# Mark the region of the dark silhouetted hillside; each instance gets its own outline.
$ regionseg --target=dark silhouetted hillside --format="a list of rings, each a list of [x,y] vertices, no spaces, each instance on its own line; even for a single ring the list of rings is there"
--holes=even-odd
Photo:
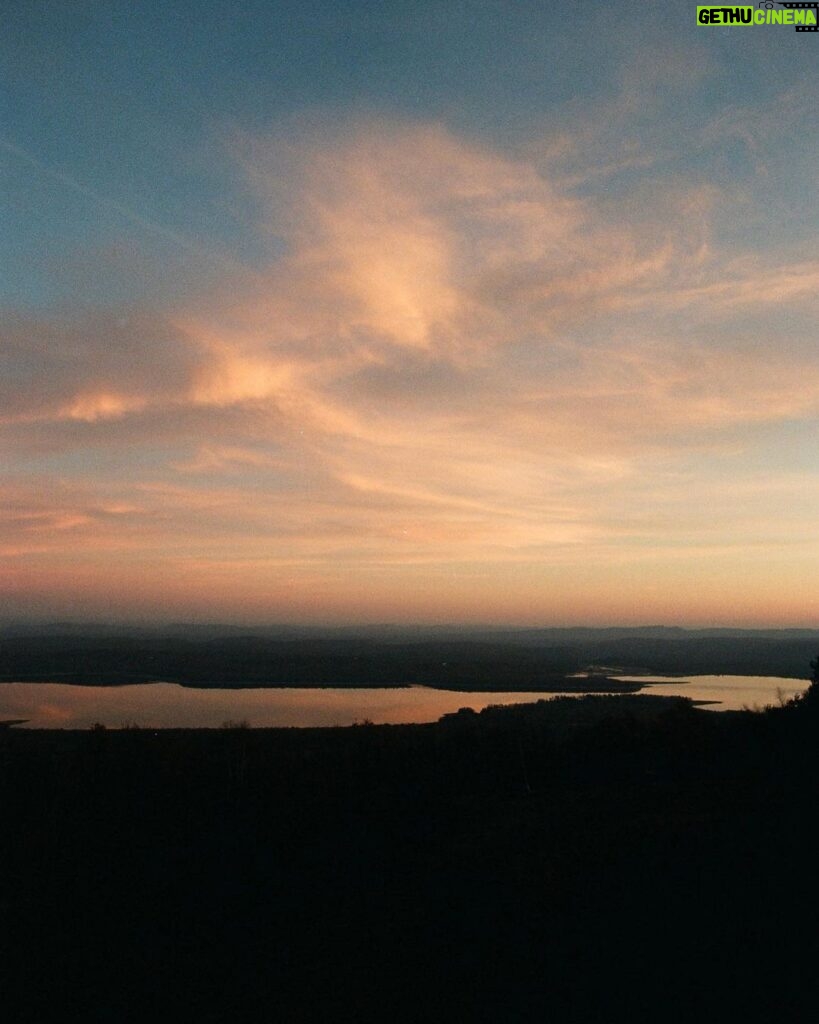
[[[436,725],[267,730],[0,732],[0,901],[0,990],[8,1020],[385,1021],[813,1020],[816,1014],[817,876],[811,865],[819,779],[819,721],[812,695],[765,713],[696,711],[685,699],[596,698],[452,715]]]

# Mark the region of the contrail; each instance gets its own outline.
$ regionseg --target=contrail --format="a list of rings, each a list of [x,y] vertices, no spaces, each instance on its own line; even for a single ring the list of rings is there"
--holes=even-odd
[[[226,257],[219,253],[199,245],[178,233],[146,218],[123,204],[99,194],[93,189],[72,177],[50,167],[22,147],[0,136],[0,148],[28,164],[46,176],[95,203],[112,211],[149,232],[173,243],[192,255],[216,264],[225,269],[234,270],[241,265],[239,261]]]

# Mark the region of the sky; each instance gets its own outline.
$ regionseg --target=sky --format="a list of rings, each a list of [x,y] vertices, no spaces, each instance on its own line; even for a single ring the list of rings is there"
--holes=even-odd
[[[783,26],[701,27],[692,2],[412,2],[9,0],[0,41],[0,619],[230,622],[818,626],[819,545],[819,234],[816,111],[819,36]]]

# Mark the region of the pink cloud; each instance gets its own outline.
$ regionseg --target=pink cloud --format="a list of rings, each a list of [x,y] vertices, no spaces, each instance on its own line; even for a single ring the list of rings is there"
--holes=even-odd
[[[536,584],[517,578],[527,564],[564,575],[584,565],[620,566],[631,557],[673,563],[679,542],[690,552],[743,549],[775,522],[717,502],[707,460],[723,458],[727,473],[761,473],[742,461],[747,431],[819,414],[819,357],[787,329],[774,340],[732,324],[763,306],[769,316],[814,309],[819,269],[809,261],[722,250],[711,228],[712,207],[725,199],[707,190],[668,187],[635,213],[635,204],[581,200],[528,157],[509,157],[458,138],[441,127],[373,123],[283,146],[280,140],[243,140],[240,155],[268,219],[261,229],[285,237],[288,250],[244,278],[232,270],[224,284],[171,309],[11,323],[5,336],[14,374],[3,375],[0,431],[12,456],[12,514],[0,517],[0,545],[45,587],[49,557],[63,593],[73,570],[80,586],[103,588],[105,572],[122,599],[131,567],[146,602],[170,573],[169,602],[217,583],[226,600],[238,600],[244,586],[254,609],[298,593],[297,607],[307,607],[311,591],[338,610],[356,572],[371,582],[370,596],[350,597],[374,609],[392,587],[419,587],[415,572],[444,573],[447,565],[480,567],[487,582],[474,614],[506,578],[523,609]],[[714,508],[710,523],[692,514],[693,506]],[[454,603],[458,587],[442,589]]]

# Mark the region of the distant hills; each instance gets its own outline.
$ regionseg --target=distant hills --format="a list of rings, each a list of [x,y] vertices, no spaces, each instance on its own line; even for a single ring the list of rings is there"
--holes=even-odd
[[[651,674],[677,675],[726,674],[810,678],[810,660],[819,654],[819,630],[795,629],[742,630],[720,629],[692,630],[665,626],[595,628],[525,629],[379,626],[364,628],[333,628],[274,626],[263,628],[185,625],[134,627],[56,623],[6,625],[0,629],[0,681],[59,681],[92,685],[112,685],[163,680],[191,686],[238,687],[248,686],[361,687],[424,685],[453,690],[508,691],[612,691],[634,689],[609,676]],[[590,670],[596,675],[591,681],[572,677]]]
[[[565,643],[635,638],[658,639],[695,639],[700,638],[819,639],[819,628],[744,628],[728,627],[690,628],[662,625],[627,626],[521,627],[514,626],[430,624],[308,625],[290,624],[246,625],[212,623],[206,624],[181,622],[143,625],[68,621],[28,621],[0,620],[0,637],[48,636],[159,636],[198,639],[245,636],[285,639],[314,638],[364,638],[410,642],[417,640],[464,640],[502,642],[521,644]]]

